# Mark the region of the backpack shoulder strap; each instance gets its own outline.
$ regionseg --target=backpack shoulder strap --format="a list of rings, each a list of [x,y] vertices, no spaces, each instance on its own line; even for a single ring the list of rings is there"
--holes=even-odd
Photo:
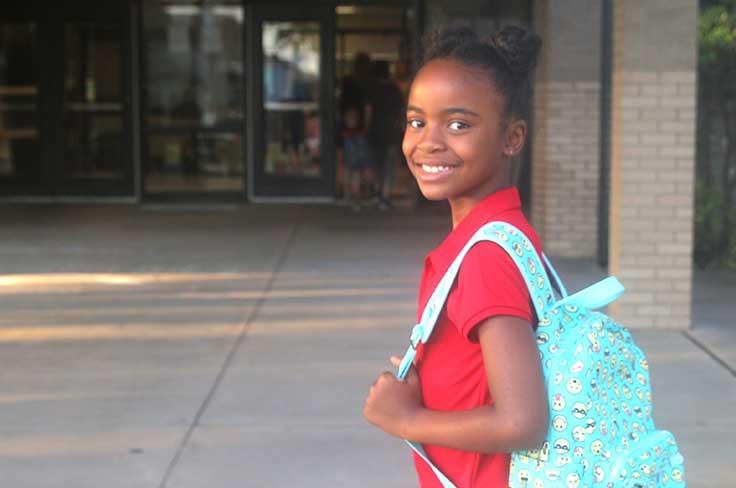
[[[507,252],[517,266],[526,284],[537,315],[540,319],[546,310],[553,305],[554,299],[551,285],[544,266],[529,239],[515,227],[505,222],[491,222],[481,227],[470,239],[451,264],[431,295],[423,311],[420,322],[413,328],[409,347],[399,368],[397,376],[404,379],[414,359],[418,344],[428,342],[461,266],[463,259],[471,248],[480,241],[488,241],[496,243]]]
[[[553,305],[554,297],[549,279],[546,273],[545,268],[531,242],[523,233],[511,224],[496,221],[484,225],[474,234],[452,263],[432,294],[423,311],[420,322],[413,328],[409,346],[399,367],[397,374],[398,379],[404,379],[408,373],[416,354],[416,349],[419,343],[426,343],[430,337],[465,256],[474,245],[482,241],[494,242],[503,248],[512,259],[521,273],[531,297],[537,316],[541,318],[546,310]],[[429,460],[421,445],[406,440],[409,446],[426,462],[437,476],[444,488],[455,488],[454,484]]]

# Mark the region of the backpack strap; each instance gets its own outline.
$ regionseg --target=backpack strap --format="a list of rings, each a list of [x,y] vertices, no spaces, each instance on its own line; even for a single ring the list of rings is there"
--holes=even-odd
[[[562,281],[550,261],[544,253],[542,253],[542,258],[544,262],[545,266],[553,281],[552,285],[556,291],[560,294],[562,298],[566,298],[569,295]]]
[[[398,369],[397,378],[404,380],[413,363],[419,343],[426,343],[430,337],[465,256],[474,245],[482,241],[494,242],[507,252],[518,268],[527,286],[537,317],[541,318],[546,310],[552,307],[555,300],[551,285],[544,266],[530,240],[517,228],[505,222],[491,222],[481,227],[471,238],[452,263],[430,297],[424,309],[419,323],[413,327],[409,346]],[[405,442],[428,464],[445,488],[457,488],[430,460],[421,445],[410,441]],[[562,294],[567,295],[560,281],[550,264],[550,269],[559,285]]]

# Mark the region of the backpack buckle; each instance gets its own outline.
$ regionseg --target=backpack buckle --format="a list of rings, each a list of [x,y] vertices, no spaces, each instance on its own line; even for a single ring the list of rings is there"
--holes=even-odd
[[[424,333],[424,328],[422,324],[417,324],[413,327],[410,339],[410,346],[415,352],[420,342],[425,342]]]

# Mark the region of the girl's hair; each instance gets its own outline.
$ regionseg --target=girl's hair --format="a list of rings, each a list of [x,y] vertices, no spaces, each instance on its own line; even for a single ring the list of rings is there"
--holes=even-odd
[[[531,90],[531,75],[536,64],[542,41],[539,36],[522,27],[508,24],[489,37],[481,38],[467,26],[453,26],[445,27],[430,33],[423,40],[423,58],[419,68],[436,59],[447,59],[455,61],[470,68],[482,71],[489,76],[495,88],[505,100],[504,114],[506,118],[526,119],[528,113]]]

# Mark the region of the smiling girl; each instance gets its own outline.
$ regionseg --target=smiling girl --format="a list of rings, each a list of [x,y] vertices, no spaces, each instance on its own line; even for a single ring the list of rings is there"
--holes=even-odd
[[[543,376],[533,326],[537,322],[526,286],[512,259],[497,245],[482,241],[468,252],[430,341],[419,346],[412,371],[404,382],[385,371],[370,388],[363,415],[372,423],[392,435],[422,444],[430,460],[459,488],[508,487],[509,451],[539,448],[549,424]],[[402,148],[409,167],[426,199],[449,201],[453,229],[441,245],[427,256],[420,286],[418,316],[454,258],[477,229],[491,221],[506,221],[521,230],[531,241],[541,256],[541,242],[523,214],[517,190],[512,185],[512,158],[521,151],[526,138],[531,76],[541,43],[539,37],[520,27],[508,26],[486,40],[478,38],[468,27],[448,28],[428,36],[423,63],[412,84],[407,105],[406,129]],[[426,463],[415,454],[415,465],[421,488],[443,487]],[[399,358],[391,359],[398,366]]]

